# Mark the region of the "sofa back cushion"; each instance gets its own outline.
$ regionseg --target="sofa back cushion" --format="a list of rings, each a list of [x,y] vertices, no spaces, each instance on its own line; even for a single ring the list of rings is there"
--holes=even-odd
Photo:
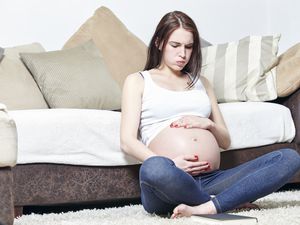
[[[279,57],[279,63],[277,67],[277,93],[279,97],[284,97],[289,95],[300,88],[300,43],[298,43],[290,48],[285,52],[281,55]]]
[[[34,43],[25,45],[8,48],[5,48],[3,60],[0,63],[0,103],[5,104],[8,110],[31,109],[39,109],[48,108],[47,104],[44,99],[38,87],[30,73],[20,59],[19,54],[21,52],[43,52],[44,50],[42,46],[38,43]]]
[[[121,108],[121,91],[119,86],[110,76],[98,48],[97,48],[92,40],[73,48],[62,50],[37,53],[20,53],[22,59],[34,77],[47,102],[51,108],[77,108],[96,109],[117,110]]]
[[[106,64],[111,75],[117,82],[121,88],[127,75],[143,69],[146,62],[147,46],[126,28],[124,24],[106,7],[100,7],[95,11],[94,15],[85,22],[79,29],[66,43],[63,48],[67,48],[74,47],[92,38],[93,40],[103,56],[105,64]]]

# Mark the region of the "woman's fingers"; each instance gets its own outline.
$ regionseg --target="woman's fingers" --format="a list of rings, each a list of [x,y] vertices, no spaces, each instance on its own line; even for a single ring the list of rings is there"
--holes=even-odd
[[[198,171],[202,171],[202,172],[207,170],[211,168],[210,167],[209,165],[205,165],[203,166],[188,168],[187,171],[191,173],[194,172]]]
[[[184,155],[183,159],[187,161],[192,161],[190,162],[198,161],[199,158],[198,155],[194,155],[190,154],[192,155]]]

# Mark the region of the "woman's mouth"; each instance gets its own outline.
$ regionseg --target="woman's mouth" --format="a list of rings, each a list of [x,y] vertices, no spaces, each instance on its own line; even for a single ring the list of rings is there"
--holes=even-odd
[[[176,61],[176,64],[181,67],[185,65],[185,61]]]

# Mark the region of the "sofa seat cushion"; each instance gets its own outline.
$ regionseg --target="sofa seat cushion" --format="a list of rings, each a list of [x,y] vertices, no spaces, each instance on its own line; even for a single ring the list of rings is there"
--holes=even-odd
[[[0,103],[0,167],[7,167],[7,166],[11,167],[15,166],[17,159],[17,137],[16,126],[14,121],[8,114],[6,108],[6,106]]]
[[[45,110],[26,110],[10,111],[9,113],[15,120],[18,132],[18,164],[35,163],[57,163],[79,165],[102,166],[132,165],[140,162],[123,153],[120,147],[120,121],[121,113],[107,110],[69,109],[47,109]],[[220,108],[224,116],[232,140],[230,149],[236,149],[259,146],[281,142],[290,142],[295,135],[295,131],[293,121],[289,109],[279,104],[259,102],[240,102],[238,103],[226,103],[220,104]]]
[[[18,164],[33,163],[55,163],[79,165],[102,166],[113,166],[137,164],[139,162],[124,154],[120,147],[120,112],[104,110],[84,109],[48,109],[46,110],[31,110],[9,111],[10,114],[15,120],[18,132]]]
[[[289,109],[282,105],[274,103],[264,102],[236,102],[234,103],[223,103],[219,105],[231,137],[231,144],[229,148],[230,150],[237,149],[261,146],[276,143],[287,142],[291,142],[295,136],[295,126]]]

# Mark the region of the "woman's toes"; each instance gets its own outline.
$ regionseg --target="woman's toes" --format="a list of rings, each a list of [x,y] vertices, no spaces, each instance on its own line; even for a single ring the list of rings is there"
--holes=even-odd
[[[191,209],[192,208],[184,204],[182,204],[178,205],[173,211],[173,215],[172,216],[174,215],[175,218],[182,217],[182,216],[186,216],[188,217],[192,215]]]

